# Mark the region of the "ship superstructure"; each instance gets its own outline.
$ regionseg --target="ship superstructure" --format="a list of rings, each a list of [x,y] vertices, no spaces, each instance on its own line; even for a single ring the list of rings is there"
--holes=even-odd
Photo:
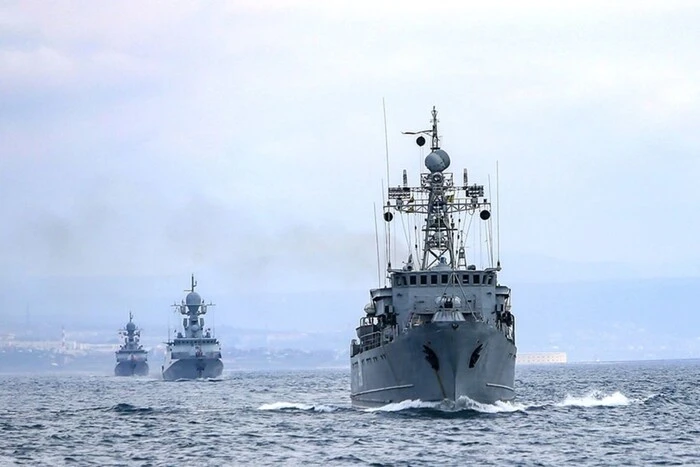
[[[195,290],[197,284],[193,274],[189,292],[181,304],[174,304],[175,309],[183,316],[182,323],[184,333],[177,330],[176,337],[166,343],[165,362],[162,369],[163,380],[193,379],[200,378],[215,378],[221,376],[223,369],[223,364],[221,360],[221,349],[219,341],[212,334],[211,329],[205,329],[203,315],[207,313],[207,308],[215,305],[211,303],[206,304]]]
[[[115,353],[116,355],[117,364],[114,371],[116,376],[144,376],[149,374],[149,367],[147,362],[148,352],[140,343],[140,330],[133,321],[133,316],[131,312],[129,314],[129,320],[124,329],[119,330],[119,335],[123,338],[123,342]]]
[[[419,186],[409,186],[405,169],[401,186],[389,187],[383,216],[387,224],[387,242],[391,241],[390,226],[395,217],[400,217],[408,245],[408,257],[402,268],[391,268],[391,243],[386,244],[387,272],[385,285],[370,290],[370,301],[356,331],[358,339],[351,342],[351,400],[356,405],[373,406],[406,400],[439,401],[458,401],[464,397],[484,404],[514,398],[514,369],[517,350],[515,344],[515,319],[511,311],[509,287],[499,284],[500,259],[493,265],[493,238],[491,224],[491,204],[482,185],[469,184],[466,168],[461,181],[447,171],[451,158],[440,147],[437,112],[433,107],[431,129],[408,133],[418,135],[417,144],[422,147],[426,142],[425,134],[430,136],[431,150],[424,161],[427,172],[421,173]],[[478,267],[473,263],[486,243],[488,267]],[[475,248],[467,256],[467,248]]]

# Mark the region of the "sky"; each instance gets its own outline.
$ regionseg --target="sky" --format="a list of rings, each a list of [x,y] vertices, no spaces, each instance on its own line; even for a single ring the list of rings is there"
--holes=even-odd
[[[450,154],[455,174],[467,166],[472,182],[493,182],[498,161],[502,279],[514,283],[603,279],[700,276],[699,218],[700,134],[700,6],[691,1],[531,1],[444,1],[426,2],[248,0],[227,2],[180,2],[6,1],[0,4],[0,237],[0,275],[6,279],[75,278],[172,278],[175,299],[193,271],[211,282],[209,297],[223,289],[268,292],[361,289],[376,285],[373,203],[380,204],[386,177],[383,101],[386,109],[391,185],[399,184],[403,167],[416,182],[420,155],[413,140],[400,132],[428,128],[432,105],[438,108],[443,148]]]

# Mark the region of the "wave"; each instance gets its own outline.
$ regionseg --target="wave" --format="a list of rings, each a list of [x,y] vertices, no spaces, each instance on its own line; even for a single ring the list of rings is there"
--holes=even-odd
[[[326,413],[336,411],[340,408],[334,406],[319,404],[321,405],[314,405],[301,403],[285,402],[273,402],[275,403],[264,404],[259,407],[258,410],[269,411],[275,411],[294,410],[305,411],[322,412]]]
[[[391,403],[380,407],[363,409],[366,412],[397,412],[409,410],[424,410],[426,409],[449,413],[452,412],[473,412],[489,414],[524,411],[529,407],[521,403],[498,401],[493,404],[488,404],[480,403],[462,395],[457,401],[426,402],[419,400],[407,400],[395,403]]]
[[[106,410],[109,411],[119,413],[150,413],[154,412],[154,409],[150,407],[139,407],[126,403],[119,403]]]
[[[607,395],[601,392],[596,390],[582,397],[575,397],[568,394],[563,401],[555,404],[558,407],[567,407],[571,406],[578,407],[605,407],[626,406],[630,404],[631,400],[619,391]]]
[[[174,380],[171,381],[176,382],[192,382],[196,383],[219,382],[227,380],[225,379],[227,378],[219,377],[212,377],[208,378],[178,378]]]
[[[351,409],[369,413],[426,413],[438,416],[478,416],[482,414],[521,413],[532,411],[545,410],[549,407],[611,407],[626,406],[632,403],[644,403],[649,400],[653,400],[656,396],[652,395],[638,400],[629,398],[618,391],[607,394],[600,391],[593,391],[588,394],[578,397],[567,394],[562,402],[532,403],[526,403],[515,401],[497,401],[492,404],[481,403],[464,396],[460,397],[457,401],[436,401],[408,400],[392,403],[377,407]],[[335,412],[342,409],[342,407],[322,404],[311,404],[281,401],[260,405],[257,410],[268,411],[282,411]]]
[[[483,413],[499,413],[522,412],[531,407],[521,403],[512,401],[497,401],[492,404],[484,404],[473,400],[464,396],[459,398],[454,406],[460,410],[471,410]]]
[[[426,402],[419,400],[405,400],[400,402],[387,404],[383,406],[363,409],[366,412],[396,412],[414,409],[434,409],[439,408],[441,402]]]

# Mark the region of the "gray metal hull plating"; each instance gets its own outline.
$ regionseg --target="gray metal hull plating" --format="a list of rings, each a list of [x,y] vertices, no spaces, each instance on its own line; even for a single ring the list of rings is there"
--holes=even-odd
[[[223,368],[223,364],[220,359],[208,358],[195,358],[191,359],[182,359],[171,362],[170,365],[163,369],[163,379],[169,381],[181,379],[216,378],[222,375]]]
[[[116,366],[114,372],[116,376],[147,376],[149,373],[149,367],[147,363],[142,361],[134,362],[119,362]]]
[[[400,335],[393,341],[372,349],[361,352],[351,358],[351,397],[353,404],[363,406],[378,406],[406,400],[437,401],[458,401],[462,396],[481,403],[491,404],[497,401],[506,401],[514,398],[514,374],[516,347],[503,333],[492,326],[482,322],[439,322],[422,325]]]

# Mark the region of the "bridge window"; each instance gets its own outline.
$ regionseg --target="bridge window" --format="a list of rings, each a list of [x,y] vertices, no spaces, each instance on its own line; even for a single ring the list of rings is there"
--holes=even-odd
[[[437,274],[433,274],[430,276],[431,280],[431,285],[437,285],[438,283],[438,278]]]
[[[469,277],[471,276],[468,274],[464,274],[462,277],[462,283],[468,285],[470,282]]]
[[[476,284],[480,284],[481,281],[480,280],[481,278],[479,274],[475,274],[473,277],[473,283]]]
[[[414,275],[410,275],[409,277],[409,281],[410,285],[416,285],[416,276]]]
[[[427,285],[428,281],[427,279],[427,275],[421,275],[420,278],[420,284],[423,285]]]
[[[445,274],[444,274],[442,275],[441,276],[441,284],[448,284],[449,279],[449,275]]]

